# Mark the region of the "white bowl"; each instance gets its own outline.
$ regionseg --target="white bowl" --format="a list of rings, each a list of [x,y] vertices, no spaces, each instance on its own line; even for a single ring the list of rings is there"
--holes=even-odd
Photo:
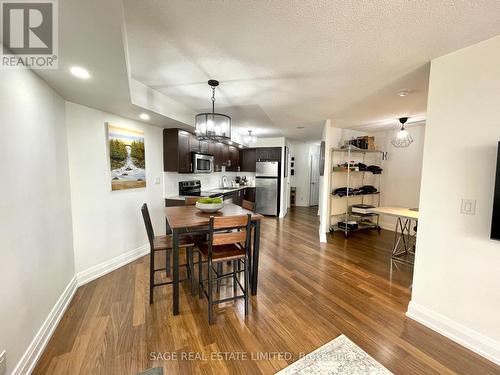
[[[222,208],[223,208],[224,204],[223,202],[221,203],[208,204],[204,203],[196,202],[195,206],[200,210],[206,213],[212,213],[216,212]]]

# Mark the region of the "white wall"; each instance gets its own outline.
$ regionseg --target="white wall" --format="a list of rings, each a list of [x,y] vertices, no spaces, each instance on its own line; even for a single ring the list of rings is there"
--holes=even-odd
[[[408,315],[434,328],[500,364],[500,242],[489,240],[495,179],[497,143],[500,139],[500,119],[499,112],[500,90],[500,36],[431,61],[431,67],[420,205],[420,218],[412,299],[409,308]],[[476,216],[460,214],[461,198],[477,199]]]
[[[76,272],[79,273],[125,253],[139,248],[148,242],[140,209],[141,205],[147,202],[156,234],[165,234],[165,220],[163,214],[164,201],[162,184],[163,168],[163,144],[162,129],[76,104],[66,102],[66,119],[68,139],[70,177],[71,183],[73,226]],[[106,122],[134,129],[142,129],[145,134],[146,174],[146,188],[117,191],[111,191],[105,126]],[[155,185],[155,178],[159,179],[160,183]]]
[[[48,316],[55,304],[74,276],[74,268],[70,192],[66,135],[64,127],[64,100],[33,73],[27,70],[0,70],[0,114],[1,134],[0,157],[2,165],[2,179],[0,199],[0,235],[2,239],[0,269],[0,352],[5,349],[7,353],[7,374],[11,373]]]
[[[342,140],[342,129],[332,126],[331,120],[326,120],[324,126],[322,136],[322,140],[325,141],[325,157],[324,176],[320,177],[320,193],[319,205],[320,219],[319,234],[320,242],[327,242],[326,234],[329,230],[330,216],[330,200],[331,192],[330,186],[332,165],[331,164],[331,149],[339,146],[339,144]]]
[[[294,176],[291,176],[291,186],[296,187],[296,206],[309,206],[310,196],[310,188],[311,156],[315,154],[319,155],[319,144],[316,142],[293,142],[291,149],[291,156],[295,157],[294,164]]]
[[[425,131],[425,124],[418,125],[409,125],[407,129],[414,141],[408,148],[396,148],[390,142],[394,137],[398,129],[372,133],[375,139],[377,149],[388,152],[388,160],[382,161],[382,166],[384,170],[380,177],[381,193],[381,206],[418,207],[419,203],[422,165]],[[383,214],[380,218],[380,225],[385,229],[394,230],[397,219]]]

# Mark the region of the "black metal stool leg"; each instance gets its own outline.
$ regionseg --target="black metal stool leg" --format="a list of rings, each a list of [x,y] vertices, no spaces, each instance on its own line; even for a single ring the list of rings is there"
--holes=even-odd
[[[237,272],[238,268],[239,260],[234,260],[232,261],[233,275],[233,297],[236,296],[237,292],[237,285],[238,287],[237,280],[238,275]]]
[[[212,282],[213,276],[212,263],[210,260],[207,262],[208,266],[208,315],[209,325],[212,324],[213,320],[213,293]]]
[[[223,264],[222,262],[218,262],[216,268],[217,266],[217,277],[223,273]],[[217,293],[220,293],[221,285],[221,280],[219,279],[218,278],[216,282],[217,286]]]
[[[203,283],[202,260],[202,256],[200,252],[198,252],[198,280],[199,296],[200,300],[203,296]]]
[[[244,306],[245,311],[245,315],[248,315],[249,305],[249,264],[248,259],[249,259],[248,255],[245,256],[244,271],[244,278],[245,278],[244,282],[244,286],[245,292],[244,290],[245,302],[245,308]]]

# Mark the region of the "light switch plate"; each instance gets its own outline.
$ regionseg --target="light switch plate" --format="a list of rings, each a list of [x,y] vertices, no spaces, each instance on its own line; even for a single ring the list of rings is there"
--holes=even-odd
[[[155,185],[156,184],[160,184],[161,180],[160,177],[155,177],[154,180]]]
[[[462,199],[461,204],[461,212],[462,214],[471,215],[475,215],[476,205],[476,200],[464,199]]]
[[[6,352],[5,350],[0,353],[0,375],[5,375],[6,373]]]

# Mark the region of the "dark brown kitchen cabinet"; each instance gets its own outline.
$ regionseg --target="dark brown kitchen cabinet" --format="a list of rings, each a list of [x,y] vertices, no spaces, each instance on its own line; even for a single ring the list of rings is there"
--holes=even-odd
[[[241,206],[244,199],[251,202],[255,202],[255,187],[245,187],[245,188],[232,193],[232,201],[233,203]]]
[[[227,171],[231,171],[235,172],[238,171],[239,161],[239,155],[238,148],[234,146],[228,146],[228,162],[226,168]]]
[[[239,155],[239,163],[241,172],[255,172],[256,170],[256,149],[254,148],[250,148],[248,149],[244,149],[240,150]]]
[[[262,148],[257,148],[256,151],[256,161],[281,161],[281,147],[266,147]]]
[[[251,202],[255,202],[255,199],[256,191],[255,187],[246,187],[244,190],[244,194],[243,199],[244,199]]]
[[[180,129],[164,129],[163,134],[164,160],[164,171],[171,171],[183,173],[188,173],[192,172],[191,147],[191,135],[190,133]]]
[[[201,152],[201,143],[196,137],[194,134],[189,133],[190,135],[190,152]]]
[[[210,143],[207,141],[200,141],[200,149],[201,153],[210,154],[212,154],[209,152],[210,146],[212,144],[214,143]]]
[[[214,157],[214,172],[217,172],[221,170],[222,160],[220,144],[218,143],[214,143],[213,155]]]
[[[221,151],[221,165],[227,166],[229,163],[229,146],[225,144],[220,144]]]

